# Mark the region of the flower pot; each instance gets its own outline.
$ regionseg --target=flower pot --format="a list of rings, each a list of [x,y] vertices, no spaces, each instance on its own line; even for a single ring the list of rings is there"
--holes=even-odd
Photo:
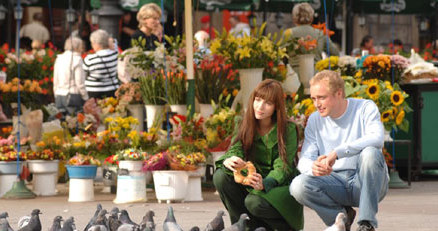
[[[187,113],[187,106],[183,104],[184,105],[170,105],[171,111],[181,115],[186,115]]]
[[[200,108],[200,112],[201,116],[205,118],[206,119],[211,116],[214,112],[214,110],[211,104],[199,104]]]
[[[17,179],[17,162],[15,161],[0,161],[0,197],[1,197],[12,188],[12,186]],[[22,167],[23,162],[20,162],[19,167],[19,173],[21,173]]]
[[[69,183],[69,197],[68,202],[79,202],[94,201],[94,179],[96,175],[97,169],[97,165],[85,165],[79,166],[67,165],[66,167],[70,178]]]
[[[153,171],[153,177],[156,196],[159,203],[163,201],[169,203],[172,201],[181,201],[185,199],[187,190],[188,180],[189,177],[187,171]]]
[[[143,161],[142,160],[134,161],[127,160],[119,161],[119,167],[117,179],[117,194],[115,199],[113,202],[117,204],[124,203],[143,202],[147,202],[146,187],[146,174],[142,171]]]
[[[147,122],[147,128],[149,129],[152,127],[156,116],[160,117],[164,109],[164,106],[162,105],[145,105]]]
[[[56,185],[58,178],[59,160],[28,160],[27,162],[29,167],[29,171],[33,174],[33,190],[36,195],[41,196],[51,196],[56,195]]]
[[[314,70],[315,60],[314,62],[315,55],[313,54],[306,54],[302,55],[298,55],[298,60],[299,68],[298,70],[299,78],[304,87],[304,93],[308,95],[310,94],[310,84],[309,82],[312,77],[313,79],[314,74]]]
[[[205,164],[204,166],[200,166],[197,170],[193,171],[188,171],[189,178],[188,179],[187,190],[186,195],[184,199],[184,201],[190,202],[193,201],[203,201],[202,195],[201,178],[206,175],[205,174],[206,169]]]
[[[252,92],[256,87],[263,79],[263,72],[264,68],[249,68],[247,69],[237,69],[239,70],[240,86],[240,92],[241,96],[240,103],[244,106],[242,107],[246,110],[248,103],[248,101]]]
[[[143,104],[129,104],[128,106],[127,104],[127,109],[130,115],[135,118],[137,119],[139,124],[135,127],[135,130],[138,132],[143,132],[144,130],[144,108]]]

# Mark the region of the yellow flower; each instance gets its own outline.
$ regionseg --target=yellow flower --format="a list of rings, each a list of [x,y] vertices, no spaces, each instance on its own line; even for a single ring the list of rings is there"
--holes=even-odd
[[[396,125],[400,125],[403,121],[405,116],[405,111],[402,110],[397,116],[396,119]]]
[[[229,94],[227,89],[225,87],[224,90],[222,92],[223,96],[228,96],[228,94]]]
[[[233,96],[235,97],[238,93],[239,91],[236,89],[234,89],[232,93]]]
[[[310,105],[309,105],[305,111],[305,116],[309,116],[314,112],[315,112],[316,109],[314,105],[312,104]]]
[[[392,107],[392,115],[397,115],[398,111],[397,107]]]
[[[105,123],[109,123],[113,122],[113,118],[112,117],[108,117],[105,119]]]
[[[213,54],[217,54],[218,52],[218,50],[221,46],[221,40],[213,40],[211,44],[210,49]]]
[[[381,116],[381,121],[383,122],[387,122],[389,121],[391,116],[392,116],[392,110],[387,110],[383,112]]]
[[[366,90],[366,93],[371,99],[376,100],[379,96],[380,90],[378,85],[373,83],[371,84],[370,84]]]
[[[390,98],[392,103],[393,103],[393,105],[397,106],[403,103],[404,101],[404,97],[400,91],[393,91]]]
[[[247,47],[242,47],[244,48],[238,48],[235,53],[235,55],[239,57],[239,60],[241,60],[245,58],[250,58],[251,56],[250,51],[251,53],[251,49]]]
[[[386,88],[391,89],[389,90],[393,91],[393,88],[391,82],[387,81],[384,82]]]

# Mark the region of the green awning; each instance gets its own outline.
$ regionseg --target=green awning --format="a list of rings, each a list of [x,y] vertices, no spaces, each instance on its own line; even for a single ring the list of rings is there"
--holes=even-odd
[[[355,13],[374,14],[391,14],[393,10],[395,14],[413,14],[430,15],[436,13],[436,7],[438,7],[438,0],[394,0],[394,6],[391,5],[392,0],[362,0],[358,1],[353,1],[353,10]]]
[[[227,4],[223,4],[219,3],[222,1],[210,1],[197,0],[193,0],[193,6],[195,10],[209,11],[220,10],[240,11],[244,11],[257,10],[258,7],[260,3],[260,0],[231,0],[231,2]],[[207,4],[204,2],[211,2],[211,4]]]

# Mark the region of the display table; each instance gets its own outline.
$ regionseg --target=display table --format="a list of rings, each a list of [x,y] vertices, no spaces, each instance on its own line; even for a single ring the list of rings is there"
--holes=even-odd
[[[412,148],[412,144],[411,140],[395,140],[391,141],[385,141],[384,144],[385,148],[391,153],[393,143],[396,147],[399,146],[407,146],[408,148],[408,153],[407,174],[408,185],[410,186],[411,184],[412,171],[411,156]]]

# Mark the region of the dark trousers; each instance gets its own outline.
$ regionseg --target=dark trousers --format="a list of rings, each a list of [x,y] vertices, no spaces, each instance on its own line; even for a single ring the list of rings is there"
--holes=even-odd
[[[220,168],[216,170],[213,176],[213,182],[217,190],[224,205],[228,211],[230,218],[232,224],[236,223],[242,213],[247,213],[251,219],[248,222],[249,230],[254,230],[258,227],[264,227],[268,230],[273,230],[286,231],[292,229],[275,208],[265,199],[257,195],[250,194],[243,185],[235,183],[233,176],[227,174]]]
[[[115,97],[115,90],[111,91],[101,92],[87,92],[90,98],[101,99],[108,97]]]

